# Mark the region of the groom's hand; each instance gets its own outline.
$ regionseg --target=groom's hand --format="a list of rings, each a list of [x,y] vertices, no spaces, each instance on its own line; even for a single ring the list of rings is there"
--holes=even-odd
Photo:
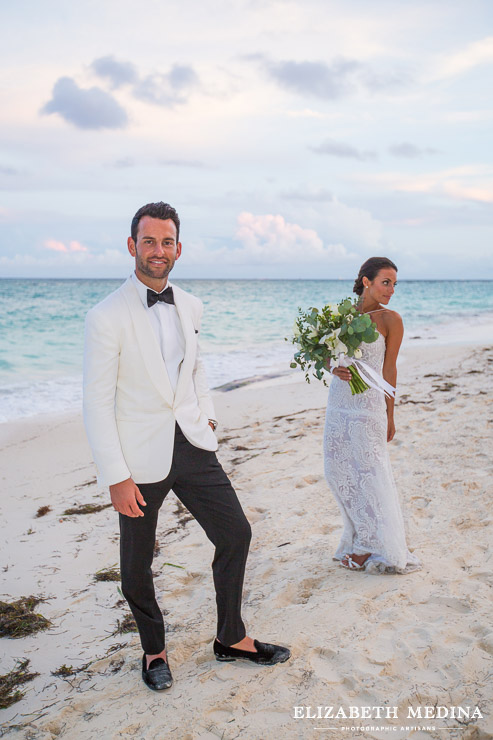
[[[112,504],[115,510],[124,515],[134,518],[144,516],[144,512],[140,508],[138,504],[146,507],[146,503],[139,489],[132,479],[132,477],[109,487]]]

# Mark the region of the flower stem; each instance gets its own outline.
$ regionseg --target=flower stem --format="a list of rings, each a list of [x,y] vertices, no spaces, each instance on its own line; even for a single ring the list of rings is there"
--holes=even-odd
[[[350,386],[352,395],[360,394],[369,389],[369,386],[364,382],[356,368],[352,364],[348,368],[351,374],[352,378],[350,382]]]

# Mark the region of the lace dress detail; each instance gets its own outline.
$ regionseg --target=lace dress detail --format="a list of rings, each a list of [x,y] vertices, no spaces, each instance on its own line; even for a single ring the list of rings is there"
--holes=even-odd
[[[333,375],[329,391],[324,437],[325,476],[342,513],[344,528],[341,540],[334,557],[339,560],[346,554],[361,554],[372,553],[366,564],[366,572],[406,573],[421,567],[418,558],[407,550],[404,525],[399,499],[392,472],[387,447],[387,418],[384,394],[370,388],[362,394],[352,395],[349,384]],[[380,334],[374,343],[361,345],[362,359],[381,374],[386,348],[384,337]]]

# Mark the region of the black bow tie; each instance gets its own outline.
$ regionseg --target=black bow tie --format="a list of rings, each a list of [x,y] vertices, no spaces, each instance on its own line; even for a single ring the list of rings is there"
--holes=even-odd
[[[149,289],[147,291],[147,303],[148,307],[152,307],[159,301],[174,305],[174,300],[173,291],[171,286],[170,286],[160,293],[157,293]]]

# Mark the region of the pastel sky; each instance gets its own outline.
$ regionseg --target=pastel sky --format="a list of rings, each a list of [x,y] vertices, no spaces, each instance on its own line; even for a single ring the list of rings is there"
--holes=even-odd
[[[124,277],[133,267],[125,246],[132,214],[145,202],[163,200],[175,205],[181,217],[183,252],[173,275],[177,278],[351,278],[369,255],[389,256],[398,264],[400,279],[493,278],[493,2],[487,0],[92,0],[72,4],[62,0],[17,0],[0,10],[2,33],[0,77],[0,275],[20,277]]]

